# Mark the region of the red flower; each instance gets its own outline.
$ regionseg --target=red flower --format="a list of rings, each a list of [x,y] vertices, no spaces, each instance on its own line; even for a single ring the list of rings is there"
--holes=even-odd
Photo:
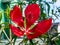
[[[19,37],[23,36],[25,34],[29,40],[35,38],[47,32],[51,25],[52,24],[52,19],[50,18],[49,19],[46,19],[39,22],[38,22],[38,24],[34,25],[35,21],[38,19],[40,13],[40,9],[39,6],[37,4],[31,4],[27,6],[24,12],[25,13],[25,18],[23,20],[22,14],[20,8],[19,7],[15,5],[14,7],[13,10],[11,10],[11,12],[10,12],[10,17],[11,19],[18,27],[15,27],[14,25],[10,24],[10,28],[13,34]],[[34,25],[33,28],[31,29],[31,25]],[[25,21],[26,21],[26,25],[25,25]],[[26,18],[26,20],[25,19]],[[25,26],[24,25],[25,25]]]

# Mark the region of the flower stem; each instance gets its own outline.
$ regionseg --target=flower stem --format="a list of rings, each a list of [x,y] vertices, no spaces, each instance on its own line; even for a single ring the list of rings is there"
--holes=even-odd
[[[6,37],[7,37],[8,41],[10,41],[9,38],[4,30],[2,30]]]
[[[1,41],[1,37],[2,33],[1,35],[2,31],[0,31],[0,43]]]
[[[12,34],[10,29],[10,44],[12,45]]]
[[[34,44],[32,40],[30,40],[30,45],[34,45]]]

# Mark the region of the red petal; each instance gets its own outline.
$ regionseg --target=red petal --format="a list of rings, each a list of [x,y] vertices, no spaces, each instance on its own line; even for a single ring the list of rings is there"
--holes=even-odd
[[[26,33],[28,39],[30,40],[39,36],[47,32],[50,27],[52,23],[52,19],[50,18],[46,20],[43,20],[40,22],[31,30],[28,32],[33,32],[35,34]]]
[[[27,22],[27,27],[30,27],[38,18],[40,13],[40,9],[38,5],[36,4],[31,4],[27,6],[25,10],[25,15]]]
[[[36,25],[36,27],[37,31],[38,31],[43,34],[47,32],[49,29],[52,23],[52,18],[48,18],[50,19],[43,20]]]
[[[39,36],[40,34],[39,30],[38,32],[34,27],[32,30],[30,30],[27,32],[26,33],[27,38],[30,40]],[[33,33],[34,34],[30,34],[29,32]]]
[[[21,11],[19,7],[15,5],[13,9],[12,11],[11,9],[10,16],[11,20],[18,25],[23,26],[23,22],[22,15]]]
[[[24,32],[25,31],[21,31],[19,28],[12,26],[14,25],[9,24],[11,25],[9,25],[11,30],[14,35],[19,36],[17,37],[23,36]]]

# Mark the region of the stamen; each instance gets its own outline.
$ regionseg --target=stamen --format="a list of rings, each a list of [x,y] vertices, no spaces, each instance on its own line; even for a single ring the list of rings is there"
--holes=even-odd
[[[34,23],[33,26],[32,24],[28,30],[30,30],[35,27]]]
[[[30,27],[28,30],[30,30],[35,27],[38,23],[38,21],[34,21],[36,22],[32,25]]]
[[[29,32],[29,34],[35,34],[33,32]]]
[[[26,18],[24,18],[24,28],[26,28]]]

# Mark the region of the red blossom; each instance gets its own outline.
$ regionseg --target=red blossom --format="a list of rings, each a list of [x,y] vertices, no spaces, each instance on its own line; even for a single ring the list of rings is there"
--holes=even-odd
[[[36,4],[31,4],[27,6],[25,10],[25,15],[27,22],[27,27],[29,28],[38,18],[40,13],[40,9],[38,5]]]
[[[36,4],[31,4],[27,6],[24,12],[25,13],[26,23],[26,29],[24,26],[24,22],[21,11],[19,7],[15,5],[13,9],[12,11],[11,9],[10,16],[11,20],[19,27],[15,27],[14,25],[10,24],[10,28],[13,34],[19,37],[23,36],[25,34],[28,39],[30,40],[39,36],[47,32],[50,27],[52,23],[52,19],[51,18],[43,20],[40,21],[40,23],[39,21],[37,25],[34,25],[36,26],[31,29],[28,29],[32,26],[30,25],[33,25],[38,18],[40,13],[40,9],[38,5]]]

